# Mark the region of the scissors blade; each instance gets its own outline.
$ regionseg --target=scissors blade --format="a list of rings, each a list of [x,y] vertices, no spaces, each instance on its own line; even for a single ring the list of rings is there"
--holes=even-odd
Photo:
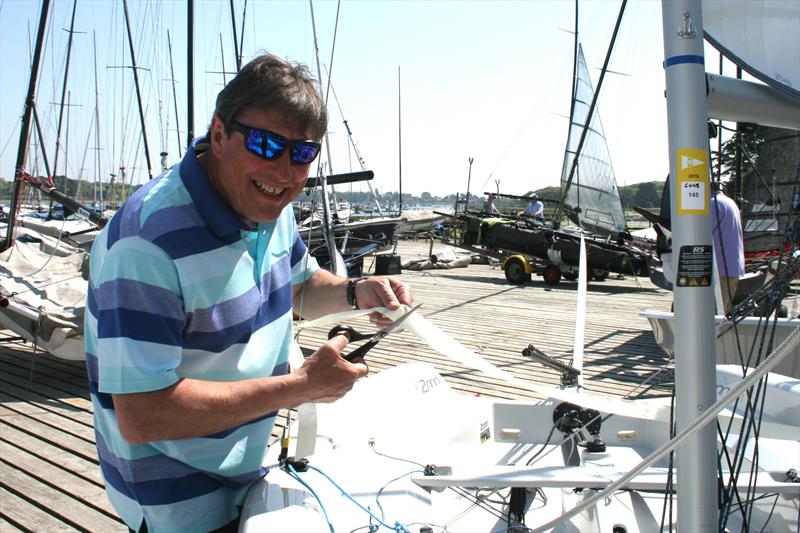
[[[379,331],[371,340],[376,342],[384,338],[398,327],[403,322],[414,312],[420,307],[421,307],[422,303],[420,303],[408,311],[383,330]]]

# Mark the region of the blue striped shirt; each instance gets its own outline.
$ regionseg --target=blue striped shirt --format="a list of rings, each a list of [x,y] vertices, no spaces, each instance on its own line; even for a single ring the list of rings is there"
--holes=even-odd
[[[109,499],[125,522],[135,530],[145,518],[149,531],[200,531],[218,528],[235,518],[251,482],[265,474],[262,463],[276,413],[269,413],[260,419],[205,437],[131,445],[120,436],[111,395],[159,390],[172,386],[181,378],[230,381],[287,374],[292,328],[292,286],[305,282],[318,268],[299,236],[291,206],[284,209],[278,219],[249,228],[214,191],[198,162],[194,146],[180,163],[136,192],[111,220],[93,244],[85,321],[85,346],[99,460]]]

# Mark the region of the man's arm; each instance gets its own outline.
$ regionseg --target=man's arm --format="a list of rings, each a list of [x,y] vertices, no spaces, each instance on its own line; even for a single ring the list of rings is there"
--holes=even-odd
[[[368,370],[365,364],[352,364],[341,358],[341,351],[347,343],[345,336],[338,336],[322,345],[297,371],[283,376],[259,378],[235,382],[217,382],[189,379],[183,379],[169,388],[150,392],[112,395],[121,435],[130,443],[137,444],[158,440],[168,440],[207,436],[245,423],[282,408],[290,408],[306,402],[330,402],[339,398],[351,389],[356,380],[366,375]]]
[[[352,387],[355,381],[369,373],[365,364],[350,364],[340,356],[347,343],[345,336],[338,336],[324,344],[297,370],[288,375],[247,380],[236,382],[217,382],[189,379],[183,379],[169,388],[151,392],[113,395],[116,414],[121,433],[126,440],[134,444],[158,440],[172,440],[210,435],[245,423],[282,408],[290,408],[306,402],[332,402],[346,394]],[[312,318],[349,309],[346,294],[347,280],[339,278],[323,270],[319,270],[304,284],[294,288],[294,304],[303,306],[303,316]],[[377,277],[359,282],[356,286],[356,297],[360,308],[383,306],[394,309],[403,304],[410,305],[414,302],[411,290],[407,285],[393,278]],[[391,321],[380,315],[371,319],[380,326],[388,325]]]

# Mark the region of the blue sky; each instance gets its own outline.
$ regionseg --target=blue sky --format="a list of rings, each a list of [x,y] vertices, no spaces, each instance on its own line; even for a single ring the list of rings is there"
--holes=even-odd
[[[401,129],[403,191],[440,195],[466,191],[470,157],[474,158],[471,177],[472,193],[496,189],[513,194],[558,184],[566,139],[571,84],[573,1],[506,0],[315,1],[314,10],[321,60],[330,73],[337,100],[330,98],[332,166],[335,173],[359,169],[341,120],[346,119],[366,165],[377,174],[372,186],[384,191],[397,190]],[[123,164],[136,184],[147,180],[131,71],[112,67],[130,64],[121,2],[106,0],[78,0],[73,50],[68,87],[70,93],[69,138],[61,135],[70,177],[105,178]],[[660,1],[631,0],[609,68],[624,75],[607,74],[600,98],[600,111],[619,185],[665,178],[668,168]],[[146,105],[152,168],[157,173],[160,151],[168,151],[170,163],[178,157],[166,32],[170,30],[182,141],[186,135],[185,2],[128,1],[137,57]],[[29,72],[31,42],[38,22],[40,3],[32,0],[0,0],[0,176],[10,179],[17,150],[19,124]],[[317,73],[311,17],[308,1],[248,1],[243,53],[246,59],[262,49],[308,64]],[[215,95],[223,85],[220,34],[227,70],[234,69],[229,2],[198,0],[195,9],[195,131],[200,134],[210,119]],[[37,101],[52,164],[60,96],[72,1],[54,0]],[[618,0],[581,1],[579,35],[596,85],[620,4]],[[95,89],[93,37],[97,43],[100,140],[94,138]],[[237,21],[241,24],[243,1],[235,1]],[[338,6],[339,18],[332,64],[331,53]]]

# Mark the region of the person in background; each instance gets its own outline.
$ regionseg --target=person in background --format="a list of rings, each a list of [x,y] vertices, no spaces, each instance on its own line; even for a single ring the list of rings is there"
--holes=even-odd
[[[744,273],[744,256],[743,233],[739,208],[735,202],[724,194],[719,183],[712,181],[711,187],[712,193],[710,204],[710,212],[712,227],[712,236],[718,273],[720,278],[720,287],[722,296],[724,313],[728,315],[731,310],[739,279]]]
[[[494,204],[494,200],[495,196],[491,193],[489,193],[486,200],[483,202],[482,211],[488,214],[500,214],[499,210]]]
[[[289,370],[293,312],[307,319],[350,309],[383,306],[394,309],[414,303],[410,287],[394,278],[380,277],[354,281],[339,278],[319,268],[299,236],[290,202],[303,190],[328,122],[325,105],[307,68],[265,53],[249,62],[219,94],[208,133],[194,142],[181,162],[137,191],[109,222],[93,244],[85,326],[85,349],[100,466],[110,502],[132,531],[237,531],[242,503],[251,484],[266,473],[262,464],[277,412],[307,402],[331,402],[345,395],[369,371],[363,362],[350,363],[340,356],[348,340],[340,335],[321,345],[299,368]],[[392,321],[375,312],[370,318],[381,327]]]
[[[534,193],[531,197],[522,214],[522,216],[528,217],[532,217],[540,222],[544,222],[545,218],[544,213],[543,203],[538,199],[538,195]]]

